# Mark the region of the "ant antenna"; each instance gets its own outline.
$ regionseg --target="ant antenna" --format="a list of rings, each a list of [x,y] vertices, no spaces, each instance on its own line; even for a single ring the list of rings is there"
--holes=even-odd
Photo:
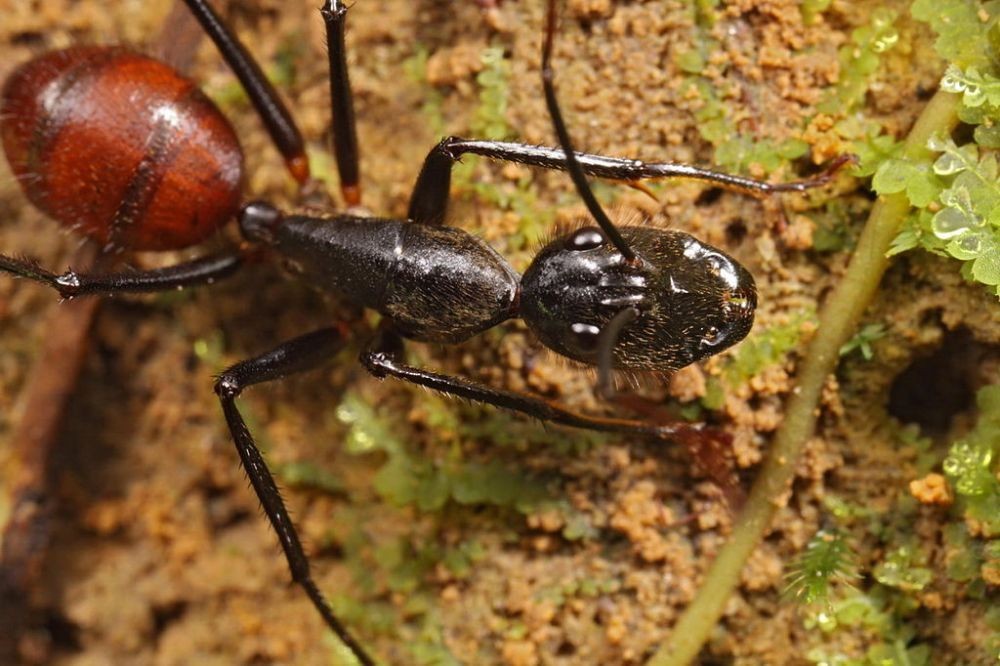
[[[545,38],[543,42],[542,61],[542,80],[547,106],[562,149],[565,153],[567,170],[573,181],[579,194],[584,201],[591,215],[627,262],[635,262],[636,256],[594,196],[576,156],[556,98],[553,81],[554,75],[551,66],[551,54],[553,46],[556,20],[556,0],[548,0],[548,6]]]
[[[639,311],[634,307],[627,307],[617,313],[600,332],[598,340],[598,378],[597,387],[599,395],[606,399],[613,397],[615,390],[612,374],[613,364],[613,349],[623,328],[639,317]]]

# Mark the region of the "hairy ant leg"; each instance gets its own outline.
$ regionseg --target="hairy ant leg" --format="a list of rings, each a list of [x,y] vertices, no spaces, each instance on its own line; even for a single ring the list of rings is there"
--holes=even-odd
[[[186,4],[215,44],[225,60],[240,81],[274,143],[285,160],[288,170],[301,185],[309,181],[310,173],[302,135],[286,106],[253,57],[205,0],[185,0]],[[341,0],[326,0],[321,10],[326,27],[329,63],[329,76],[332,122],[333,150],[340,177],[342,197],[348,206],[360,205],[361,199],[358,148],[354,109],[346,59],[345,33],[347,8]]]
[[[33,262],[0,254],[0,270],[54,288],[63,298],[70,299],[78,296],[99,295],[107,296],[130,293],[153,293],[212,283],[233,275],[243,264],[245,256],[238,252],[227,252],[157,269],[113,272],[114,273],[78,272],[70,269],[59,275],[47,271]]]
[[[476,155],[496,160],[561,171],[569,171],[567,156],[561,148],[557,148],[491,140],[471,140],[453,135],[440,141],[428,154],[416,183],[410,203],[409,218],[415,221],[436,224],[443,221],[447,207],[451,170],[463,155]],[[721,187],[757,197],[790,192],[800,193],[829,184],[838,171],[857,161],[854,155],[842,155],[835,159],[820,173],[813,177],[781,183],[774,183],[674,162],[646,162],[641,160],[604,156],[573,151],[577,162],[585,175],[611,180],[630,182],[670,178],[686,178],[708,182]]]
[[[329,78],[331,105],[331,130],[334,156],[337,164],[342,195],[347,207],[356,206],[361,204],[361,193],[359,167],[359,153],[353,99],[346,59],[345,33],[348,8],[339,0],[327,0],[320,10],[326,26],[329,66]]]
[[[322,329],[288,341],[261,355],[235,364],[218,376],[215,386],[232,438],[251,484],[261,503],[265,513],[278,537],[294,581],[302,587],[327,624],[351,650],[360,663],[368,666],[375,663],[333,613],[331,608],[311,576],[309,561],[303,550],[300,539],[274,480],[235,402],[245,388],[317,368],[338,353],[346,343],[346,327]]]
[[[272,140],[284,159],[289,172],[301,185],[308,181],[310,174],[302,135],[291,114],[274,87],[264,74],[259,64],[206,0],[184,0],[186,4],[205,32],[214,43],[228,65],[240,82]]]
[[[404,342],[401,336],[389,327],[382,327],[360,358],[361,363],[375,376],[380,379],[389,376],[453,396],[521,413],[548,423],[603,432],[638,435],[663,439],[669,439],[704,430],[703,426],[684,424],[654,424],[624,419],[596,417],[576,413],[544,399],[511,391],[493,388],[467,379],[424,370],[407,364],[404,360]]]

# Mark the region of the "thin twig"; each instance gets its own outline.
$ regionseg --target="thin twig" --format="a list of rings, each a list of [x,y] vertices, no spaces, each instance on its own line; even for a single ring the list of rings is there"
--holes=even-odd
[[[30,382],[24,392],[25,404],[23,415],[10,441],[12,463],[10,476],[4,482],[9,485],[10,518],[2,528],[0,543],[0,626],[4,627],[0,641],[0,662],[13,663],[19,652],[22,633],[28,625],[31,600],[29,592],[40,574],[49,539],[52,508],[48,487],[50,458],[62,425],[64,415],[90,347],[90,331],[100,304],[99,299],[83,299],[58,306],[47,315],[43,330],[53,333],[44,337],[38,360],[32,369]],[[88,242],[74,257],[73,264],[86,269],[94,264],[97,246]]]
[[[858,320],[873,298],[889,262],[886,254],[910,206],[904,193],[880,197],[873,208],[842,281],[838,284],[821,314],[818,332],[810,344],[800,369],[797,385],[788,403],[783,422],[776,435],[769,454],[752,489],[745,508],[735,525],[730,539],[722,548],[707,573],[699,591],[674,628],[669,639],[660,647],[649,662],[650,666],[681,666],[694,660],[717,623],[736,586],[745,563],[768,529],[794,474],[803,446],[815,430],[820,394],[828,376],[836,370],[840,349],[856,328]],[[958,97],[940,90],[929,102],[913,127],[904,145],[904,156],[914,160],[928,159],[927,141],[933,134],[948,133],[957,123]]]

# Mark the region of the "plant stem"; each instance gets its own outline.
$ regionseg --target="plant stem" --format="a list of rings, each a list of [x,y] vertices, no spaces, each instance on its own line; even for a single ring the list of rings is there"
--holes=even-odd
[[[787,501],[783,496],[792,479],[803,445],[814,433],[818,412],[818,401],[827,377],[835,371],[839,356],[839,350],[856,328],[858,320],[871,301],[888,264],[886,253],[910,207],[904,193],[880,197],[873,208],[842,280],[834,290],[821,314],[818,331],[808,348],[782,422],[743,511],[735,524],[729,540],[720,550],[695,598],[681,617],[668,640],[661,646],[648,663],[652,666],[681,666],[694,660],[721,616],[727,601],[736,587],[745,562],[768,529],[776,512]],[[913,161],[929,161],[932,155],[925,145],[932,134],[947,134],[957,123],[958,96],[940,91],[927,104],[905,141],[904,156]]]

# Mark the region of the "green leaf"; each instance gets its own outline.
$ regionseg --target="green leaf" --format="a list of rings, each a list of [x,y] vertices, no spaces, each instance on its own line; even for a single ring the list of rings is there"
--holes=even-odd
[[[380,496],[398,507],[413,503],[417,496],[418,486],[415,471],[409,461],[399,455],[391,458],[376,474],[373,481],[373,486]]]
[[[926,164],[915,163],[908,160],[896,158],[889,158],[882,162],[875,171],[872,183],[873,188],[880,194],[891,194],[905,191],[908,199],[913,206],[920,208],[924,208],[937,199],[943,188],[943,184]]]
[[[948,240],[964,234],[982,225],[983,221],[971,209],[971,203],[967,200],[968,194],[966,190],[964,201],[960,199],[954,200],[954,204],[937,212],[932,219],[932,228],[934,235],[943,240]]]
[[[908,180],[916,169],[909,161],[893,158],[882,162],[874,174],[872,185],[876,192],[883,195],[902,192],[906,187]]]
[[[967,0],[915,0],[911,6],[911,12],[914,18],[928,23],[938,35],[935,45],[935,49],[941,57],[961,68],[974,67],[985,69],[991,65],[987,50],[983,45],[987,43],[987,30],[998,11],[996,3],[992,2],[983,4]]]
[[[902,144],[889,134],[878,134],[879,128],[870,128],[865,133],[863,138],[855,140],[852,144],[852,151],[859,156],[859,163],[854,169],[853,174],[859,177],[871,176],[887,159],[897,156],[901,152]],[[852,136],[848,121],[844,121],[837,126],[837,131],[843,136]]]
[[[675,61],[678,67],[683,71],[692,74],[701,74],[705,69],[706,64],[705,59],[699,51],[693,49],[678,53],[675,57]]]
[[[905,591],[920,591],[932,580],[933,574],[930,569],[918,565],[923,558],[919,552],[907,546],[902,546],[891,552],[884,561],[875,567],[873,574],[876,580],[884,585]]]
[[[1000,124],[994,124],[992,125],[979,125],[975,127],[973,136],[975,143],[984,148],[996,149],[1000,148]]]
[[[986,285],[1000,285],[1000,244],[995,237],[986,240],[980,249],[979,256],[975,258],[972,267],[972,276],[976,281]]]
[[[451,490],[449,477],[442,473],[430,473],[420,479],[417,485],[414,498],[417,506],[424,511],[434,511],[442,508],[450,497]]]
[[[925,208],[938,198],[943,188],[941,181],[924,165],[917,165],[916,170],[908,181],[906,187],[907,198],[914,207]]]
[[[920,237],[919,232],[911,225],[904,225],[892,242],[886,256],[890,257],[910,250],[915,248],[919,245]]]
[[[971,66],[965,71],[954,65],[949,65],[940,83],[942,90],[963,95],[963,104],[969,107],[980,107],[987,103],[993,106],[1000,106],[1000,80],[988,73],[980,73],[978,68]]]

